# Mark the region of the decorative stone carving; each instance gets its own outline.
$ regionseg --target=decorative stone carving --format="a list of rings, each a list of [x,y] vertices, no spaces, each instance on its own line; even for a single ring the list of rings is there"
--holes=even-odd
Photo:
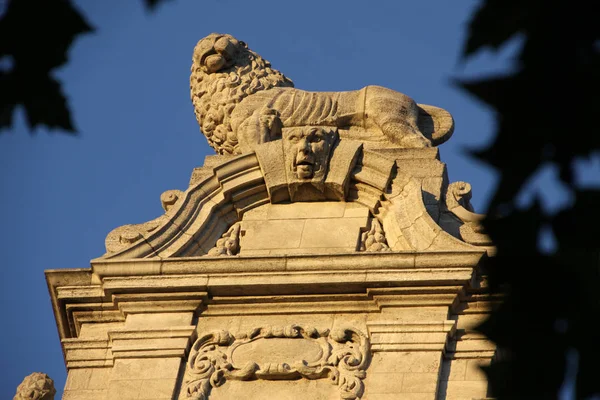
[[[360,251],[373,252],[384,252],[391,251],[387,243],[383,229],[381,225],[377,219],[373,218],[371,222],[371,228],[361,234],[361,240]]]
[[[296,193],[299,189],[307,184],[314,187],[321,193],[325,192],[324,184],[325,178],[328,171],[330,157],[332,148],[338,138],[338,134],[336,129],[324,127],[297,127],[284,130],[283,135],[283,147],[287,178],[289,184],[290,196],[295,199],[299,197]],[[307,200],[315,199],[309,193]]]
[[[167,212],[172,209],[177,202],[183,195],[183,191],[179,190],[169,190],[162,193],[160,197],[161,202],[163,209]]]
[[[363,333],[351,328],[338,329],[333,331],[291,325],[284,327],[260,327],[235,337],[227,331],[218,331],[199,337],[192,347],[187,364],[180,399],[207,400],[212,388],[222,386],[227,379],[236,380],[262,379],[267,380],[317,379],[326,378],[334,385],[338,386],[341,399],[359,400],[364,390],[363,378],[367,375],[365,371],[369,357],[369,341]]]
[[[178,200],[183,197],[183,192],[179,190],[170,190],[161,194],[160,198],[162,206],[166,213],[153,220],[140,224],[129,224],[113,229],[107,236],[105,240],[105,246],[108,253],[113,253],[121,250],[136,242],[155,230],[168,219]]]
[[[239,244],[239,238],[241,226],[240,223],[236,223],[230,227],[227,232],[224,233],[221,238],[217,240],[215,247],[210,250],[207,255],[210,256],[220,256],[225,255],[230,256],[237,255],[240,249]]]
[[[281,127],[324,126],[337,127],[344,130],[341,136],[367,141],[393,144],[398,147],[425,147],[442,143],[450,137],[453,131],[453,120],[450,114],[441,108],[417,104],[409,97],[401,93],[380,86],[368,86],[358,91],[340,92],[310,92],[294,89],[292,81],[271,67],[270,63],[248,48],[246,44],[230,35],[213,33],[200,40],[194,50],[190,81],[191,95],[197,119],[211,146],[220,154],[240,154],[250,151],[258,144],[280,138]]]
[[[53,380],[45,373],[35,372],[25,378],[18,387],[13,400],[53,400],[56,393]]]
[[[283,140],[265,143],[257,146],[255,150],[265,180],[271,203],[306,201],[345,200],[348,190],[351,173],[362,150],[362,143],[350,140],[339,140],[337,128],[318,126],[283,128]]]
[[[287,129],[284,133],[283,142],[287,168],[286,171],[290,180],[294,180],[305,181],[311,179],[318,179],[322,182],[323,181],[327,170],[331,149],[338,136],[337,130],[324,127],[301,127]]]
[[[485,217],[485,215],[475,213],[470,201],[472,195],[471,186],[468,182],[458,181],[449,185],[446,194],[446,206],[449,211],[462,222],[459,228],[459,232],[462,239],[471,244],[475,245],[488,246],[492,245],[491,239],[485,234],[484,228],[481,222]]]
[[[461,181],[450,183],[446,195],[446,204],[449,210],[456,209],[457,207],[461,207],[468,211],[472,213],[475,212],[470,202],[472,195],[471,185],[469,183]]]

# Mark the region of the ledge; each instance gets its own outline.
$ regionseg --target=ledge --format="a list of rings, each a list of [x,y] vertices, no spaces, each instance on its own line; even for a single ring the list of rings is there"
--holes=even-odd
[[[92,270],[96,279],[113,276],[175,275],[196,274],[213,274],[224,273],[230,274],[294,271],[317,271],[391,269],[468,267],[475,267],[486,252],[478,249],[473,251],[411,252],[398,252],[376,253],[357,252],[342,254],[316,254],[294,255],[207,257],[194,257],[163,259],[159,258],[122,260],[96,259],[91,261]]]

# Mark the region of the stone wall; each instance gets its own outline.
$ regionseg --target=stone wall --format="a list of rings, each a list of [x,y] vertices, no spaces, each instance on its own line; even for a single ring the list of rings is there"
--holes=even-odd
[[[369,209],[356,203],[336,202],[321,202],[317,205],[312,203],[268,204],[256,208],[244,214],[241,224],[242,228],[242,236],[240,240],[240,255],[293,254],[322,253],[326,252],[339,253],[358,251],[361,235],[368,228],[370,221],[370,214]]]

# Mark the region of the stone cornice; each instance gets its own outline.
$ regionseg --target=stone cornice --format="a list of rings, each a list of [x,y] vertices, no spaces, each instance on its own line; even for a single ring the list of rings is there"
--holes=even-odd
[[[119,260],[105,259],[98,259],[92,260],[92,269],[95,281],[103,277],[124,276],[206,274],[225,273],[229,275],[244,273],[280,272],[305,271],[326,271],[372,269],[397,269],[475,267],[486,252],[482,249],[473,248],[468,251],[440,251],[423,253],[414,251],[405,252],[328,254],[259,256],[247,257],[238,256],[234,257],[193,257],[165,259],[160,258]]]
[[[99,343],[71,342],[78,336],[82,323],[115,322],[124,321],[127,313],[178,312],[199,312],[204,309],[207,314],[235,314],[243,312],[244,305],[231,299],[235,295],[244,295],[244,302],[255,295],[255,309],[266,314],[277,314],[277,305],[268,297],[274,294],[292,296],[301,286],[303,298],[294,300],[303,302],[311,312],[325,312],[329,308],[344,305],[347,312],[379,312],[382,307],[430,306],[437,305],[452,306],[462,287],[472,282],[474,270],[485,253],[478,250],[470,252],[448,252],[426,253],[402,252],[361,254],[313,255],[214,258],[208,257],[181,258],[177,259],[94,260],[90,269],[66,269],[45,271],[61,340],[66,338],[65,349],[84,347],[94,349],[91,354],[99,354]],[[103,352],[104,356],[87,361],[100,365],[114,355]],[[356,301],[348,303],[344,293],[357,297]],[[229,303],[218,309],[210,305]],[[78,365],[76,359],[70,359],[70,365]]]

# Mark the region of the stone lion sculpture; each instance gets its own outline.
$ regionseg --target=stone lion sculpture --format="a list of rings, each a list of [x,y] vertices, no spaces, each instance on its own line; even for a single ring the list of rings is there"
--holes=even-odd
[[[251,151],[257,144],[279,139],[286,128],[306,126],[332,126],[340,129],[340,136],[369,142],[390,143],[396,147],[417,148],[441,144],[449,138],[453,130],[453,120],[448,112],[440,108],[416,103],[409,97],[393,90],[377,86],[368,86],[358,91],[338,92],[311,92],[295,89],[292,82],[244,43],[227,34],[212,33],[198,42],[194,50],[190,82],[191,96],[198,122],[210,145],[220,154],[239,154]]]
[[[43,373],[35,372],[25,378],[18,387],[13,400],[53,400],[56,393],[53,380]]]

